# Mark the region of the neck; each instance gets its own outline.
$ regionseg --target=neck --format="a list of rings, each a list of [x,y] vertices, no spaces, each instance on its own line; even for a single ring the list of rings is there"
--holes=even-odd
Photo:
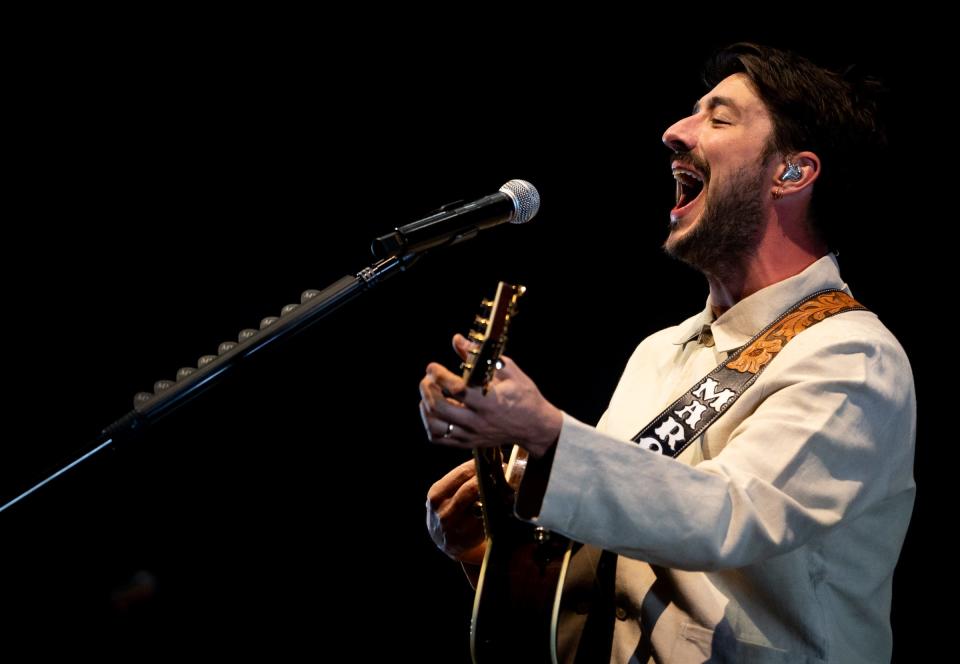
[[[722,275],[707,274],[710,291],[710,298],[715,316],[719,316],[744,298],[766,287],[798,274],[827,253],[827,246],[810,231],[805,219],[797,217],[790,218],[774,210],[755,251],[741,263]]]

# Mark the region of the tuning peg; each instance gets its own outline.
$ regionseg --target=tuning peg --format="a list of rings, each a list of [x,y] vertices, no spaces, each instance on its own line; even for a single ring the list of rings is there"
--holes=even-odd
[[[217,359],[217,356],[213,355],[204,355],[198,359],[198,363],[197,364],[198,368],[203,368]]]
[[[173,386],[175,383],[169,380],[160,380],[154,383],[154,393],[159,394]]]
[[[264,329],[272,324],[278,320],[279,320],[279,317],[273,316],[268,316],[261,320],[259,325],[259,329]]]
[[[474,365],[468,362],[463,362],[459,365],[462,370],[473,370],[474,366]]]
[[[467,335],[469,340],[479,343],[483,343],[486,339],[485,335],[479,332],[474,330],[470,330]]]
[[[226,341],[221,343],[218,347],[217,352],[218,355],[222,355],[228,352],[237,346],[237,342],[230,341]]]
[[[283,306],[281,312],[281,316],[285,316],[288,315],[298,308],[301,305],[294,303]]]
[[[251,338],[257,334],[257,330],[248,328],[242,330],[238,335],[238,341],[242,343],[243,342]]]
[[[490,308],[492,308],[494,304],[494,301],[484,298],[481,303],[481,307]]]
[[[300,299],[302,304],[307,302],[315,297],[320,294],[320,290],[310,289],[303,292]]]
[[[479,315],[475,317],[475,324],[479,326],[485,330],[489,323],[489,319],[481,317]]]

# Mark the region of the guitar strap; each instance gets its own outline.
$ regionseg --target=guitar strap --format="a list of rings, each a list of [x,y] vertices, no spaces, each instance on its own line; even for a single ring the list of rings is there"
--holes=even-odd
[[[794,305],[731,355],[637,433],[631,440],[653,451],[675,458],[708,429],[754,382],[776,356],[797,334],[821,321],[838,314],[866,308],[843,291],[831,289],[817,292]],[[574,664],[595,661],[598,652],[609,656],[612,646],[617,554],[603,549],[600,555],[595,573],[593,608],[584,625]],[[651,648],[649,640],[650,626],[645,623],[642,638],[634,657],[639,661],[647,661]],[[655,586],[667,581],[667,576],[658,572]]]
[[[831,289],[817,292],[794,305],[733,353],[724,361],[656,417],[631,439],[642,446],[670,457],[676,457],[707,430],[757,379],[762,372],[787,344],[801,332],[826,319],[838,314],[867,308],[842,291]]]

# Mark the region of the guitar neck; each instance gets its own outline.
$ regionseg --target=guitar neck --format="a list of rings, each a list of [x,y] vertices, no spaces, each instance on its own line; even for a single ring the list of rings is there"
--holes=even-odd
[[[484,300],[482,313],[475,318],[473,327],[468,336],[476,344],[463,365],[465,382],[469,386],[482,388],[486,390],[500,364],[500,357],[505,347],[510,320],[515,315],[517,300],[525,291],[525,287],[499,282],[494,300]],[[514,500],[513,491],[504,474],[504,454],[500,448],[474,449],[474,457],[487,535],[502,529],[504,521],[512,517]]]
[[[488,537],[502,529],[503,520],[510,517],[510,509],[512,498],[503,470],[503,455],[500,448],[483,448],[473,450],[480,495],[483,507],[484,528]]]

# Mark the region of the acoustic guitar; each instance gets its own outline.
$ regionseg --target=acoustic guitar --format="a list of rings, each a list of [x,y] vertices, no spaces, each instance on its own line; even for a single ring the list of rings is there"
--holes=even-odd
[[[571,553],[571,542],[566,538],[518,519],[514,513],[516,490],[526,464],[526,452],[515,444],[510,451],[497,447],[474,450],[486,539],[486,549],[475,597],[471,626],[471,654],[475,664],[555,664],[559,597]],[[517,312],[517,301],[526,288],[500,282],[494,300],[483,300],[483,308],[468,336],[476,344],[462,365],[467,386],[486,388],[500,364],[510,322]]]

